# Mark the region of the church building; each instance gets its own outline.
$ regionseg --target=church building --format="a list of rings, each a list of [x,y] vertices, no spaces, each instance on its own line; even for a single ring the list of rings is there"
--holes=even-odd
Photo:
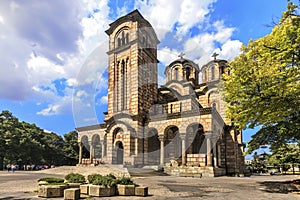
[[[79,165],[114,164],[123,165],[129,167],[156,167],[171,175],[184,176],[194,174],[201,174],[205,176],[217,176],[231,174],[242,173],[244,165],[242,134],[225,115],[225,104],[222,100],[222,95],[218,89],[222,74],[228,72],[226,60],[217,59],[217,54],[213,54],[213,59],[205,65],[200,67],[182,54],[165,68],[166,83],[158,88],[158,70],[157,47],[159,41],[151,24],[136,10],[112,22],[106,32],[109,37],[108,66],[108,109],[105,113],[104,123],[90,126],[76,128],[78,133],[79,151]]]

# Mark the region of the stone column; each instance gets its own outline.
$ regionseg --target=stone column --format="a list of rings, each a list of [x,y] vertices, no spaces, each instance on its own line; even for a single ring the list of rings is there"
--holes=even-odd
[[[164,164],[164,136],[163,135],[159,135],[160,145],[160,165],[163,166]]]
[[[221,158],[222,160],[221,153],[221,143],[220,142],[216,143],[218,144],[217,148],[218,156],[218,160],[217,158],[218,164],[218,166],[221,167]]]
[[[212,166],[212,161],[211,148],[212,150],[211,143],[211,137],[212,133],[211,131],[207,131],[206,133],[205,131],[205,135],[207,144],[207,166]]]
[[[105,146],[104,141],[101,141],[101,158],[102,162],[104,158]]]
[[[82,142],[80,142],[78,143],[79,147],[79,164],[82,164],[82,156],[83,146]]]
[[[94,150],[93,143],[90,143],[90,164],[93,164],[94,152]]]
[[[185,135],[180,135],[182,146],[182,152],[181,150],[182,156],[182,166],[185,166],[186,164],[186,144],[185,143],[186,135],[184,134]]]
[[[135,155],[138,155],[138,137],[136,135],[135,140]]]
[[[213,166],[216,167],[218,166],[217,149],[217,143],[215,143],[215,145],[213,147],[213,159],[214,163]]]

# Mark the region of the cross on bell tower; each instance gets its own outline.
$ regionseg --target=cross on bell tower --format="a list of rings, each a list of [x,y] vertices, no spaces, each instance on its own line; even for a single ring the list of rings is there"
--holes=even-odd
[[[177,56],[181,58],[179,59],[183,59],[183,56],[186,55],[182,52]]]
[[[215,61],[216,59],[219,54],[218,55],[215,51],[214,54],[213,53],[212,58],[213,56]]]

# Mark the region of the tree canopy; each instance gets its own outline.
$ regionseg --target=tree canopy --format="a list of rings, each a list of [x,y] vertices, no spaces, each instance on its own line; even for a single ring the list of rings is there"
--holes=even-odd
[[[256,149],[261,145],[270,145],[274,147],[278,147],[284,144],[299,142],[300,138],[300,54],[300,23],[299,8],[289,1],[286,12],[284,12],[278,24],[274,26],[270,34],[256,40],[250,40],[247,46],[242,46],[240,55],[236,57],[233,61],[229,63],[229,73],[224,76],[224,98],[228,105],[227,113],[229,118],[232,119],[236,126],[242,129],[249,128],[260,127],[260,129],[252,138],[248,147],[250,152]]]
[[[64,135],[64,137],[58,135],[54,133],[49,133],[38,127],[34,124],[30,124],[26,122],[20,122],[17,117],[13,116],[9,111],[5,110],[0,113],[0,169],[2,169],[4,164],[19,164],[19,166],[36,164],[37,165],[73,165],[77,163],[78,155],[77,132],[74,131]]]

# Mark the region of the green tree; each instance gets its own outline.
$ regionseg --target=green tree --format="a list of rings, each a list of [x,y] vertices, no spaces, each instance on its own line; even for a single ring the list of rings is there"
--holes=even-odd
[[[240,129],[247,128],[261,127],[259,131],[253,136],[248,146],[250,153],[261,145],[270,145],[274,147],[279,147],[283,144],[300,141],[300,108],[299,104],[300,92],[300,17],[297,13],[298,7],[292,3],[288,3],[287,10],[283,15],[278,25],[274,26],[270,34],[256,40],[250,40],[247,46],[243,46],[241,54],[234,59],[230,64],[228,74],[224,76],[224,99],[228,103],[227,114]]]
[[[31,164],[61,165],[66,164],[75,164],[77,161],[78,151],[77,136],[77,132],[72,132],[64,136],[64,139],[60,136],[54,133],[48,133],[34,124],[32,124],[25,122],[20,122],[18,118],[14,116],[9,111],[5,110],[0,113],[0,169],[3,169],[4,164],[18,164],[21,166]]]
[[[273,150],[272,154],[269,159],[269,163],[273,164],[275,166],[284,166],[288,165],[287,170],[291,165],[293,169],[293,174],[295,171],[294,169],[295,165],[300,165],[300,149],[299,144],[287,144]]]
[[[63,165],[64,156],[63,154],[63,150],[64,142],[62,137],[52,132],[50,133],[45,133],[43,134],[42,143],[44,146],[43,158],[43,162],[48,165]]]
[[[14,150],[16,150],[18,146],[20,138],[20,134],[21,134],[17,128],[18,128],[19,120],[15,117],[8,111],[3,111],[0,115],[0,132],[1,136],[0,137],[1,142],[3,145],[3,147],[0,147],[3,151],[1,151],[1,162],[8,159],[9,160],[15,163],[18,159],[18,152]],[[2,168],[4,163],[1,163]]]
[[[78,141],[78,134],[75,130],[64,135],[64,142],[63,153],[65,158],[64,163],[68,165],[76,165],[78,162],[78,154],[79,150]]]

